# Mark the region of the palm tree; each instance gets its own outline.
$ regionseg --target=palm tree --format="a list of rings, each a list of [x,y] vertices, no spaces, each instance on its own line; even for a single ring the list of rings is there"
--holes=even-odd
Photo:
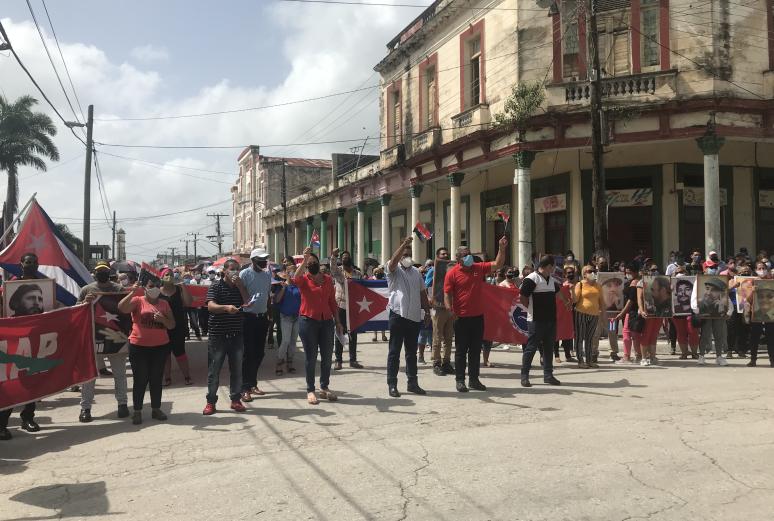
[[[18,210],[19,187],[18,182],[18,167],[29,166],[41,171],[47,171],[45,159],[59,161],[59,153],[51,137],[56,135],[57,130],[50,117],[40,112],[33,112],[32,108],[38,103],[36,99],[28,95],[22,96],[10,104],[5,97],[0,94],[0,171],[6,171],[8,179],[6,198],[3,215],[4,224],[9,226]]]

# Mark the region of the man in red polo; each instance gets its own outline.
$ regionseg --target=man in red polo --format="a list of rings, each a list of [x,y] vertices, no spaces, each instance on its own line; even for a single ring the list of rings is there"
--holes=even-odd
[[[467,392],[468,388],[465,384],[466,360],[469,367],[469,387],[476,390],[486,391],[486,387],[479,381],[480,359],[484,329],[484,304],[481,294],[481,287],[485,282],[487,275],[494,273],[504,265],[508,243],[507,237],[500,238],[498,254],[494,262],[475,262],[467,246],[459,247],[456,253],[457,265],[447,273],[444,283],[444,305],[457,317],[454,324],[456,353],[455,360],[456,388],[458,392]]]

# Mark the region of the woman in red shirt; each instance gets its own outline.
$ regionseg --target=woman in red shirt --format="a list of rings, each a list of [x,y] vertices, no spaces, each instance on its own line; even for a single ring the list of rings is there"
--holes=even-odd
[[[338,309],[335,299],[335,291],[332,277],[321,273],[319,259],[308,247],[304,251],[304,259],[297,269],[294,281],[301,294],[300,319],[299,331],[305,354],[305,367],[307,387],[307,399],[309,404],[314,405],[319,403],[315,390],[315,371],[317,356],[319,350],[321,368],[319,397],[335,402],[338,397],[328,388],[330,377],[333,345],[334,323],[339,334],[344,330],[339,320]]]
[[[144,296],[139,284],[135,284],[134,290],[121,300],[118,306],[119,311],[123,313],[131,313],[133,324],[129,340],[129,358],[133,373],[133,404],[134,412],[132,420],[133,424],[138,425],[142,423],[142,410],[146,387],[150,387],[152,417],[162,422],[168,418],[161,410],[162,380],[164,368],[169,349],[169,338],[167,330],[175,328],[175,322],[169,303],[160,299],[161,283],[159,279],[151,278],[145,282]]]

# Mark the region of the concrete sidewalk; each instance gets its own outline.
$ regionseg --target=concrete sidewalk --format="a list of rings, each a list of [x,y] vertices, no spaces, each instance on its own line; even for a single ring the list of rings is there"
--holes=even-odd
[[[19,431],[18,412],[10,420],[14,439],[0,444],[0,519],[164,519],[457,520],[774,520],[774,371],[763,356],[757,369],[744,367],[747,360],[731,359],[728,368],[717,367],[712,356],[705,367],[666,354],[658,367],[620,366],[603,360],[600,370],[580,370],[572,364],[561,364],[555,372],[563,387],[544,386],[539,372],[532,370],[533,389],[519,388],[520,352],[491,352],[496,368],[482,368],[482,379],[489,392],[456,393],[452,376],[434,376],[430,365],[420,367],[420,381],[428,396],[405,395],[393,400],[386,395],[386,344],[361,342],[359,353],[365,370],[334,371],[330,387],[340,393],[339,402],[306,405],[302,352],[296,359],[297,374],[274,377],[275,351],[268,349],[260,386],[270,394],[247,405],[248,413],[238,414],[228,410],[227,388],[221,387],[218,415],[204,418],[206,344],[188,343],[196,386],[182,387],[179,373],[173,374],[176,384],[164,391],[164,410],[171,414],[166,424],[150,420],[147,407],[143,426],[116,419],[111,378],[99,378],[93,424],[77,423],[79,394],[65,393],[41,403],[37,415],[43,428],[37,435]],[[400,375],[399,390],[405,390],[405,375]]]

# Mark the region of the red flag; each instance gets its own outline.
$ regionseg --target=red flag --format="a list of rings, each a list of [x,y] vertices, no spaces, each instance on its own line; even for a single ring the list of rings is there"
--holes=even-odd
[[[91,305],[85,304],[36,315],[0,319],[0,410],[31,402],[62,391],[74,385],[83,383],[97,377]]]
[[[526,344],[528,335],[527,308],[521,304],[518,289],[514,289],[485,284],[482,288],[482,300],[487,303],[485,310],[485,325],[484,338],[487,340],[511,344]],[[567,310],[557,295],[557,331],[556,340],[570,339],[574,338],[572,312]],[[569,296],[569,288],[562,287],[562,292]]]
[[[320,237],[319,232],[315,229],[311,237],[310,246],[319,248],[320,246]]]
[[[157,277],[160,277],[160,272],[154,268],[154,267],[147,263],[142,261],[141,266],[142,269],[147,271]]]
[[[505,223],[507,227],[507,223],[508,224],[510,218],[508,214],[507,214],[503,211],[498,211],[497,214]]]
[[[348,300],[348,330],[355,331],[367,322],[378,315],[384,313],[389,299],[367,286],[386,288],[386,281],[374,281],[366,280],[356,281],[348,280],[347,290]]]
[[[432,234],[421,222],[417,222],[413,230],[413,233],[416,234],[420,241],[424,242],[432,238]]]
[[[206,303],[206,297],[209,286],[205,285],[194,285],[192,284],[184,286],[194,299],[190,307],[194,308],[198,308],[205,307]]]

